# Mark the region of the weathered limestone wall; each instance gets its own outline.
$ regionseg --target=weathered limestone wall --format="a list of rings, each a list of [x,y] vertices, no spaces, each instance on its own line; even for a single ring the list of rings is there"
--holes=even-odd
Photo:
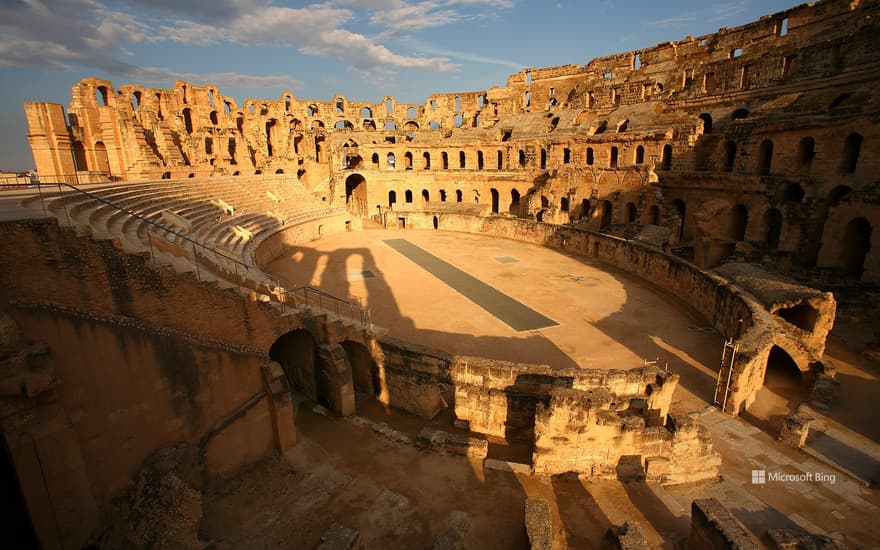
[[[49,548],[59,544],[55,526],[58,521],[65,547],[81,545],[100,519],[111,497],[130,481],[130,477],[152,450],[179,440],[200,445],[207,474],[219,476],[258,457],[277,445],[291,445],[292,418],[286,383],[263,374],[266,350],[277,335],[299,319],[282,319],[275,311],[184,276],[154,269],[143,256],[124,256],[107,241],[96,242],[59,228],[51,220],[0,223],[0,235],[17,246],[2,248],[0,264],[17,266],[21,271],[0,274],[3,302],[20,329],[24,341],[44,342],[53,362],[52,370],[39,369],[24,387],[31,389],[19,398],[4,399],[0,421],[6,442],[17,458],[15,465],[39,539]],[[51,459],[53,467],[41,474],[39,464]],[[46,500],[46,486],[56,498],[51,506]]]
[[[592,390],[553,388],[548,403],[538,403],[535,421],[535,448],[533,458],[533,466],[536,473],[553,474],[573,471],[596,477],[615,478],[622,474],[620,470],[631,456],[643,467],[645,478],[669,484],[685,483],[716,478],[720,457],[712,448],[711,438],[706,429],[687,417],[673,416],[667,424],[664,418],[655,418],[635,400],[621,406],[620,397],[605,388],[599,387]]]
[[[270,263],[296,246],[318,239],[322,236],[335,234],[360,228],[345,224],[351,219],[351,215],[338,214],[291,225],[262,239],[255,245],[253,262],[256,267],[260,268]],[[250,262],[249,258],[245,259]]]
[[[687,545],[687,549],[736,550],[753,550],[759,547],[739,521],[722,505],[715,499],[699,499],[692,502],[691,511],[691,529]]]
[[[457,420],[464,421],[471,431],[503,437],[523,437],[533,440],[536,405],[547,400],[556,388],[571,388],[581,391],[589,391],[602,388],[608,391],[622,410],[634,406],[640,409],[651,425],[661,425],[665,423],[674,390],[678,382],[678,376],[652,367],[622,371],[594,369],[555,369],[545,366],[519,364],[472,357],[459,357],[452,362],[450,374],[455,388],[455,411]]]

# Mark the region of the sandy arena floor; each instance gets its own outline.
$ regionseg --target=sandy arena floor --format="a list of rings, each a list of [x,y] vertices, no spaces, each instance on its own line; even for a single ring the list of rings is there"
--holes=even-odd
[[[681,390],[675,395],[679,405],[696,409],[711,400],[722,339],[699,314],[673,297],[635,277],[582,258],[562,254],[546,248],[505,239],[451,232],[369,230],[328,236],[300,248],[266,267],[268,272],[282,276],[292,284],[310,284],[337,296],[355,296],[371,308],[374,323],[389,330],[390,336],[459,354],[562,367],[629,369],[642,366],[645,359],[657,360],[682,376]],[[518,332],[384,243],[383,240],[403,238],[559,323],[554,327]]]

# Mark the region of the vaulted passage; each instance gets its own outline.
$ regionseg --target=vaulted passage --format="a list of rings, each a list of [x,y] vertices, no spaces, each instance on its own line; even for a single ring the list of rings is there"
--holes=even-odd
[[[276,340],[270,348],[269,357],[273,360],[281,364],[292,386],[300,391],[310,399],[319,402],[318,387],[316,376],[316,363],[315,342],[310,332],[303,329],[298,329],[283,335]]]
[[[353,213],[363,216],[368,214],[367,193],[367,186],[365,178],[359,174],[351,174],[346,180],[346,203],[349,210]]]
[[[378,368],[366,347],[364,345],[354,341],[346,340],[341,343],[352,369],[352,378],[355,391],[364,394],[375,396],[379,394],[381,390]]]

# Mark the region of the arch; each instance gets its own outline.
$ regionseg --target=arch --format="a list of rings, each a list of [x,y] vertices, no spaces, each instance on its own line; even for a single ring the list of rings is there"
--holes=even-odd
[[[440,189],[439,192],[441,202],[446,202],[447,200],[447,194],[445,190],[444,189]]]
[[[703,134],[711,134],[713,129],[712,126],[712,116],[708,113],[701,113],[698,118],[703,121]]]
[[[846,139],[844,146],[843,155],[841,166],[841,172],[851,174],[856,172],[858,161],[863,140],[863,136],[857,133],[851,133]]]
[[[546,150],[542,148],[540,152],[540,168],[542,169],[546,169],[547,165],[547,152]]]
[[[404,169],[407,170],[412,170],[413,168],[413,157],[412,152],[408,151],[406,151],[404,157]]]
[[[518,162],[520,166],[521,167],[525,167],[526,163],[526,159],[525,152],[524,150],[519,150],[518,155]]]
[[[686,205],[681,199],[675,199],[672,203],[673,209],[677,218],[677,227],[672,228],[674,232],[677,241],[681,241],[685,236]]]
[[[374,168],[379,168],[379,157],[378,153],[373,153],[371,156],[371,162]]]
[[[608,227],[611,225],[613,217],[613,206],[611,202],[605,199],[602,204],[602,214],[600,224],[600,230]]]
[[[521,195],[517,189],[511,189],[511,200],[509,208],[509,213],[517,216],[519,215],[520,207]]]
[[[614,168],[618,168],[618,156],[619,152],[618,147],[612,145],[610,152],[609,167]]]
[[[798,147],[797,161],[799,169],[806,171],[808,171],[815,155],[815,139],[809,136],[800,140]]]
[[[772,208],[766,211],[763,218],[764,234],[764,243],[769,250],[776,250],[779,246],[783,222],[783,216],[780,210]]]
[[[396,129],[396,124],[392,121],[387,121],[384,125],[384,127],[383,127],[385,131],[395,131]]]
[[[162,173],[161,179],[166,180],[170,179],[171,177],[171,172],[169,171],[167,171]]]
[[[435,130],[440,130],[441,128],[441,124],[435,120],[431,120],[428,124],[430,129]]]
[[[459,156],[459,162],[461,170],[466,168],[466,154],[464,151],[460,151]]]
[[[376,125],[374,121],[370,119],[365,119],[367,120],[364,120],[362,125],[364,130],[367,131],[375,131],[376,129]]]
[[[725,158],[724,163],[724,171],[729,172],[733,171],[734,166],[736,157],[737,147],[735,142],[729,140],[725,142],[724,149]]]
[[[360,114],[361,118],[368,119],[372,118],[373,114],[372,109],[366,106],[361,109]]]
[[[390,98],[386,98],[385,102],[386,112],[388,114],[392,114],[393,112],[393,100]]]
[[[738,241],[744,241],[748,222],[748,210],[746,206],[742,204],[737,204],[731,209],[728,235],[731,240]]]
[[[108,106],[108,88],[105,86],[98,86],[96,89],[96,101],[99,106]]]
[[[456,202],[460,203],[463,202],[463,195],[462,190],[458,189],[457,191],[456,189]]]
[[[773,345],[769,352],[765,369],[763,384],[767,389],[780,396],[787,397],[800,393],[804,391],[804,372],[790,354],[778,345]]]
[[[649,224],[654,225],[660,226],[660,213],[659,206],[655,204],[649,208]]]
[[[580,219],[587,219],[590,217],[591,209],[591,204],[589,199],[584,198],[586,199],[582,199],[581,204]]]
[[[455,114],[453,118],[453,127],[456,128],[460,128],[463,124],[463,118],[461,114]]]
[[[429,152],[425,152],[424,151],[423,156],[424,169],[427,170],[431,168],[430,154]]]
[[[428,190],[424,188],[421,192],[421,197],[423,201],[423,202],[426,206],[430,201],[430,194]]]
[[[637,219],[637,209],[634,203],[628,202],[625,207],[626,219],[627,223],[635,223]]]
[[[88,166],[87,159],[84,145],[79,140],[74,140],[72,144],[75,170],[80,171],[88,171]]]
[[[325,126],[323,121],[315,119],[312,123],[312,129],[323,129]]]
[[[805,190],[797,183],[792,183],[784,188],[781,198],[782,201],[790,203],[801,203],[805,196]]]
[[[182,112],[184,119],[185,128],[188,133],[192,133],[193,129],[192,117],[191,116],[191,111],[189,108],[185,108]]]
[[[838,206],[843,199],[852,191],[852,188],[846,185],[839,185],[834,188],[829,192],[828,199],[829,206]]]
[[[560,202],[560,210],[564,212],[568,212],[570,207],[570,202],[568,197],[561,197]]]
[[[407,118],[414,119],[418,117],[418,110],[414,107],[409,107],[406,114]]]
[[[104,143],[99,141],[95,144],[94,148],[95,160],[96,162],[95,169],[99,172],[110,174],[110,168],[109,159],[106,147]]]
[[[491,198],[491,211],[494,215],[499,213],[499,191],[495,188],[490,188]]]
[[[481,171],[484,167],[484,156],[482,151],[477,151],[477,169]]]
[[[386,163],[388,170],[394,170],[395,168],[395,155],[393,152],[389,152],[386,157]]]
[[[316,373],[316,346],[313,336],[307,329],[297,329],[280,336],[272,345],[269,352],[269,357],[281,365],[292,387],[299,389],[308,398],[314,401],[319,401],[318,388]]]
[[[367,184],[365,178],[360,174],[355,173],[348,176],[345,181],[346,204],[350,212],[363,216],[368,214],[367,197]]]
[[[775,313],[788,322],[807,332],[813,332],[819,317],[818,311],[807,303],[802,302],[792,306],[779,309]]]
[[[397,202],[396,191],[392,190],[388,192],[388,207],[391,208]]]
[[[592,147],[588,147],[586,150],[586,164],[592,166],[594,163],[594,151]]]
[[[214,125],[215,126],[219,124],[218,121],[218,116],[217,111],[211,111],[209,115],[209,118],[213,126]]]
[[[749,115],[749,111],[744,108],[738,108],[732,112],[731,117],[734,120],[739,120],[747,118]]]
[[[445,151],[441,153],[441,166],[443,170],[447,170],[449,166],[448,155],[449,154]]]
[[[284,172],[284,170],[280,168],[275,171],[275,174],[283,174]]]
[[[864,263],[871,246],[872,227],[869,221],[862,216],[851,220],[846,226],[843,241],[841,245],[841,259],[840,266],[844,276],[856,279],[860,279],[864,271]]]
[[[378,368],[370,353],[366,347],[361,343],[349,340],[344,340],[341,344],[351,368],[353,386],[355,392],[375,397],[381,393],[381,385]]]
[[[353,127],[354,128],[352,123],[346,120],[339,120],[334,124],[334,128],[338,130],[353,130]]]
[[[640,145],[636,148],[634,159],[634,164],[643,164],[644,162],[644,147]]]
[[[413,201],[413,196],[412,191],[408,189],[408,190],[405,191],[405,202],[411,204]]]
[[[337,114],[342,114],[345,110],[345,106],[344,101],[341,97],[337,97],[335,100],[335,109]]]
[[[665,144],[662,150],[661,164],[663,170],[670,170],[672,166],[672,156],[673,150],[671,144]]]
[[[404,123],[404,131],[410,133],[414,132],[419,129],[419,124],[411,120]]]
[[[774,147],[772,140],[766,139],[760,143],[756,170],[758,175],[766,176],[770,174]]]
[[[503,152],[499,150],[498,152],[497,150],[497,169],[502,171],[503,167]]]
[[[435,230],[439,229],[439,221],[438,216],[433,216],[433,227]]]

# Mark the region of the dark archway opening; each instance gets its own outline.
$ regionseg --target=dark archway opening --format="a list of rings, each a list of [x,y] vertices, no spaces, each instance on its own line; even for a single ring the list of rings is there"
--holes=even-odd
[[[318,390],[316,367],[316,345],[311,333],[303,329],[297,329],[281,336],[274,342],[269,351],[269,358],[281,364],[292,386],[300,391],[308,398],[317,402],[321,402]],[[329,405],[325,398],[322,404]]]
[[[703,122],[703,127],[704,125],[703,132],[705,134],[711,134],[713,129],[712,126],[712,118],[710,114],[706,113],[699,114],[699,117]]]
[[[745,240],[745,237],[748,220],[748,210],[743,204],[737,204],[731,211],[731,215],[729,231],[729,238],[735,241],[741,241]]]
[[[494,188],[490,189],[491,197],[491,206],[492,210],[491,210],[493,214],[499,214],[499,205],[500,199],[498,190]]]
[[[2,439],[2,448],[0,448],[0,491],[4,512],[0,521],[0,526],[5,544],[8,548],[31,549],[40,548],[18,479],[8,446],[6,444],[6,435],[0,432],[0,439]]]
[[[776,314],[790,323],[807,332],[812,332],[814,329],[819,317],[818,311],[813,307],[808,304],[801,303],[794,306],[777,310]]]
[[[413,201],[413,195],[411,190],[406,190],[405,193],[405,202],[408,203],[412,203]]]
[[[724,171],[728,172],[732,172],[734,168],[736,156],[737,148],[735,142],[731,141],[727,141],[725,144],[725,154]]]
[[[805,390],[805,381],[803,373],[788,353],[778,346],[773,345],[768,356],[763,386],[780,396],[791,397],[803,394]]]
[[[764,218],[765,236],[764,241],[769,250],[776,250],[779,246],[783,222],[783,214],[777,209],[773,208],[765,212]]]
[[[378,367],[367,349],[363,344],[353,341],[347,340],[340,343],[344,349],[352,371],[352,379],[355,392],[374,397],[380,395],[381,389]]]
[[[437,216],[434,216],[433,219],[433,227],[435,230],[439,229],[439,220]]]
[[[520,202],[521,196],[517,189],[511,189],[511,201],[509,209],[510,214],[517,216],[519,216],[520,208]]]
[[[872,228],[870,223],[867,219],[859,217],[852,220],[847,224],[842,245],[842,251],[841,266],[844,276],[860,279],[864,271],[864,263],[871,246],[871,238]]]
[[[677,221],[676,225],[673,228],[674,233],[679,241],[683,240],[685,236],[685,216],[686,212],[685,203],[679,199],[673,200],[673,207],[676,215]]]
[[[587,199],[582,199],[581,204],[581,208],[580,219],[589,219],[591,210],[591,202]]]
[[[768,140],[764,140],[759,147],[759,151],[757,167],[757,171],[759,175],[765,176],[770,174],[771,170],[774,147],[772,141]]]
[[[612,222],[613,209],[612,202],[605,200],[607,201],[603,201],[602,208],[602,214],[600,226],[600,229],[604,229],[610,226]]]
[[[365,178],[359,174],[352,174],[347,177],[345,182],[346,196],[346,204],[350,212],[361,216],[366,215],[368,211],[367,206],[367,186]]]
[[[391,190],[393,191],[389,191],[388,196],[388,207],[391,208],[397,201],[396,195],[396,191]]]

